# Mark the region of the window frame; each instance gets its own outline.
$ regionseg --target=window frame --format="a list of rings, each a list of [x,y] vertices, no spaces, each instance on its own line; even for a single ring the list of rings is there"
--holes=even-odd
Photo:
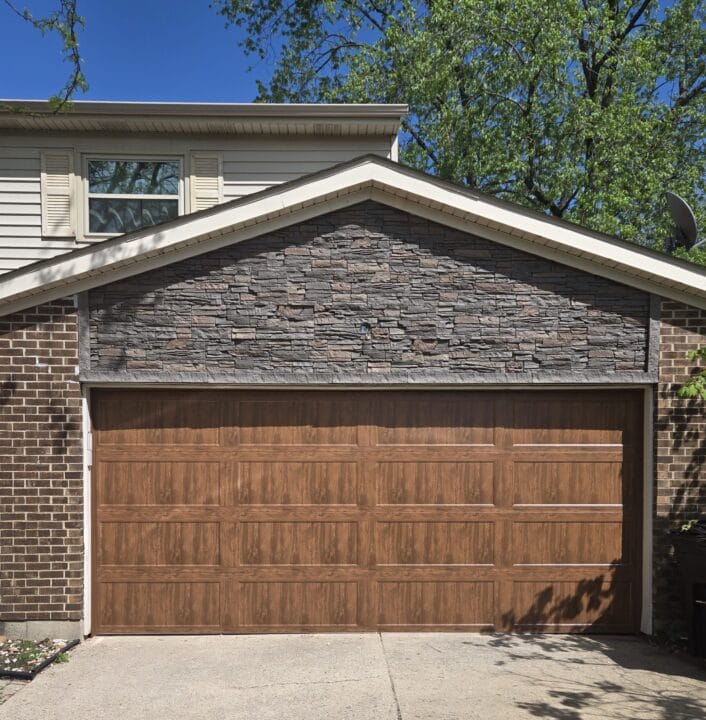
[[[83,176],[83,211],[82,216],[84,228],[83,237],[94,239],[103,239],[117,237],[128,233],[102,233],[90,231],[90,199],[95,198],[131,200],[132,199],[177,199],[177,217],[184,215],[184,200],[185,192],[183,156],[167,154],[163,155],[148,155],[129,153],[90,153],[84,155],[82,164]],[[89,191],[89,163],[96,160],[121,162],[125,161],[158,162],[177,162],[179,167],[178,190],[178,195],[151,194],[101,193],[93,193]],[[141,230],[146,230],[153,226],[147,226]],[[138,232],[139,230],[133,230],[128,232]]]

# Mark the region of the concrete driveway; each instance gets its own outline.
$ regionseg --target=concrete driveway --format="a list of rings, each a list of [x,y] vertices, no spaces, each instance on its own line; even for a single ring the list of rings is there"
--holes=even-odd
[[[89,640],[71,653],[70,663],[51,667],[0,705],[0,718],[16,720],[80,720],[161,718],[179,720],[190,718],[339,720],[406,720],[425,718],[449,720],[483,720],[525,718],[640,720],[703,720],[706,716],[706,674],[701,668],[634,638],[587,638],[564,636],[515,636],[460,634],[311,635],[174,637],[106,637]]]

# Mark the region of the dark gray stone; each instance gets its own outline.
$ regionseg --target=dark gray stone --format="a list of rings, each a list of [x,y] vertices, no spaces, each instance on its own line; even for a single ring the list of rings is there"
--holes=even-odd
[[[221,374],[243,369],[318,377],[334,374],[423,376],[428,379],[472,378],[492,374],[518,378],[571,373],[579,382],[600,376],[647,373],[651,298],[647,293],[368,201],[283,230],[91,290],[87,297],[91,363],[82,362],[84,372],[128,374],[151,371]]]

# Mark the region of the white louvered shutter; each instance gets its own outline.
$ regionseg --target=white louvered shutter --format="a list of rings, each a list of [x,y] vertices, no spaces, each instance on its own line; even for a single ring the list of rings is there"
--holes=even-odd
[[[194,212],[212,207],[222,201],[222,162],[220,154],[192,154],[190,166],[190,211]]]
[[[73,192],[74,183],[73,172],[73,152],[65,150],[45,151],[41,156],[41,185],[42,235],[50,237],[75,237],[75,212]]]

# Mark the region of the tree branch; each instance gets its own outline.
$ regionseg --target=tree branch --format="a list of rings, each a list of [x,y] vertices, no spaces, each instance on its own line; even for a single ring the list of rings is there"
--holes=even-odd
[[[60,0],[59,8],[45,17],[34,17],[29,10],[19,10],[11,0],[3,0],[4,4],[15,14],[43,34],[53,32],[59,35],[63,43],[62,52],[64,59],[70,63],[72,67],[68,80],[58,94],[48,100],[54,113],[59,112],[70,104],[71,99],[78,90],[85,91],[88,87],[82,68],[82,59],[79,52],[78,35],[77,29],[85,26],[84,19],[77,13],[77,0]]]

